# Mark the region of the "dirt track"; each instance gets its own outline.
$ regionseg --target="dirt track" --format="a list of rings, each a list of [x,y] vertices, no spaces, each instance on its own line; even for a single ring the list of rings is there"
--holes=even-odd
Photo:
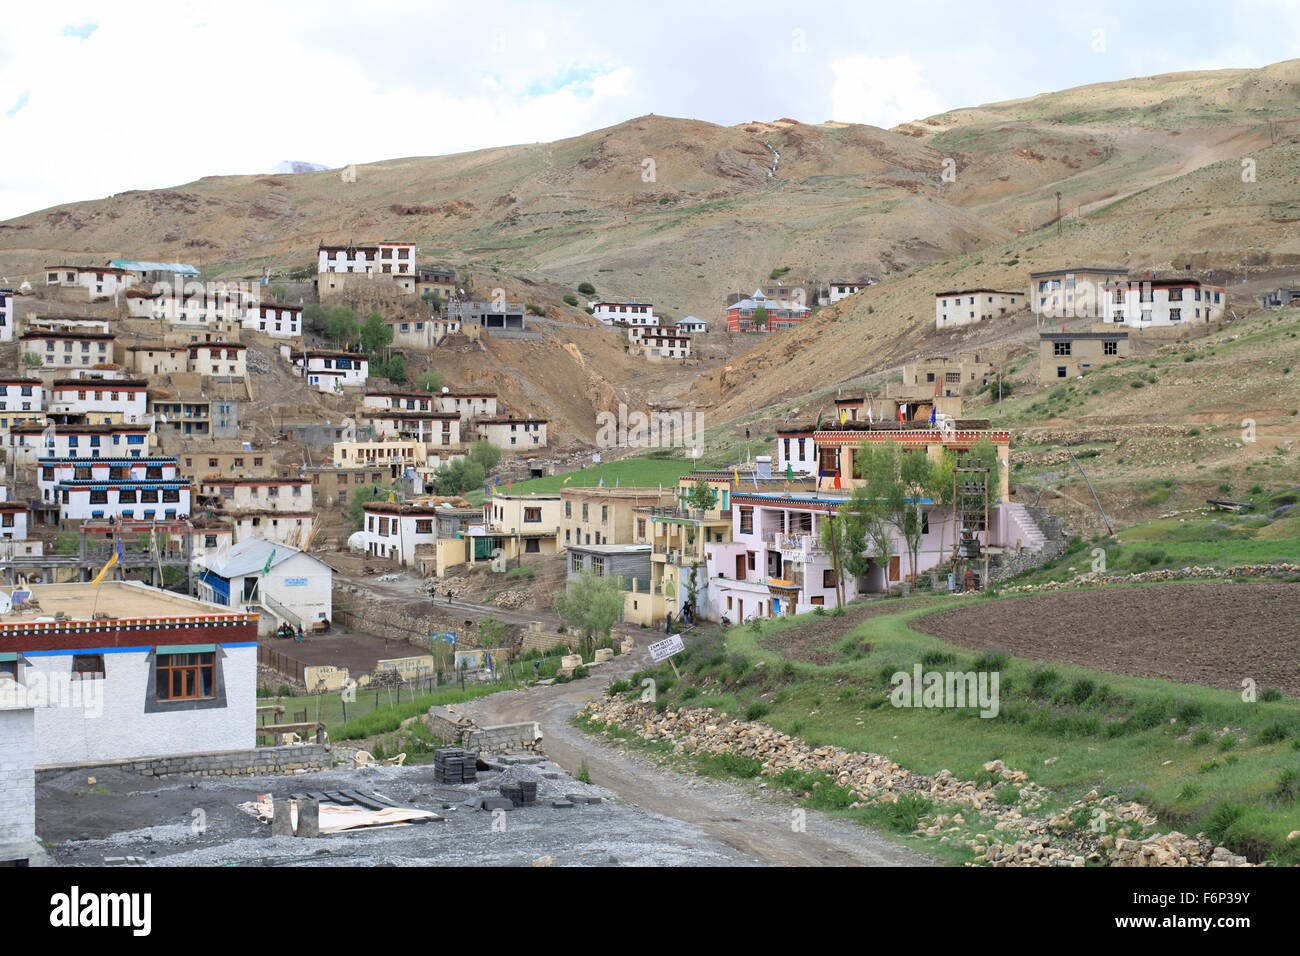
[[[847,821],[832,819],[813,810],[807,811],[806,832],[792,832],[790,805],[754,795],[740,787],[662,768],[649,760],[605,744],[573,727],[568,720],[588,701],[602,693],[608,680],[631,673],[646,662],[646,651],[640,646],[634,653],[622,656],[590,678],[565,684],[497,694],[460,707],[485,724],[537,719],[543,729],[543,749],[552,760],[572,775],[586,759],[592,782],[610,789],[632,804],[697,827],[731,847],[771,865],[812,866],[927,865],[931,860],[888,842],[869,829]]]
[[[1238,690],[1244,677],[1254,678],[1259,688],[1274,688],[1291,697],[1300,696],[1300,586],[1284,583],[1187,582],[1152,586],[1112,588],[1024,596],[943,611],[911,622],[914,628],[967,648],[1004,650],[1019,656],[1086,666],[1112,672]]]

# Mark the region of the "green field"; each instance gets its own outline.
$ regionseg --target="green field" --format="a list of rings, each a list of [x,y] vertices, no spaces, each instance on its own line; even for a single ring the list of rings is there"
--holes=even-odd
[[[965,780],[984,780],[983,763],[999,758],[1051,792],[1044,809],[1058,811],[1092,790],[1123,795],[1155,809],[1162,829],[1207,833],[1216,841],[1258,860],[1300,864],[1300,847],[1286,835],[1300,827],[1300,705],[1262,687],[1259,702],[1243,703],[1240,693],[972,652],[910,629],[916,617],[953,605],[955,599],[926,597],[895,601],[895,611],[848,628],[834,646],[835,659],[827,665],[788,660],[773,647],[815,615],[763,623],[761,634],[748,625],[706,633],[675,658],[682,680],[662,666],[631,676],[629,693],[639,693],[641,677],[654,676],[660,688],[658,708],[713,707],[737,716],[761,712],[763,722],[815,745],[884,754],[913,771],[930,774],[946,768]],[[889,675],[919,663],[927,670],[999,670],[1001,706],[997,717],[982,719],[973,710],[896,708],[888,703]],[[956,862],[969,858],[965,847],[912,836],[904,841]],[[879,826],[880,808],[835,809],[829,794],[809,795],[837,814]]]

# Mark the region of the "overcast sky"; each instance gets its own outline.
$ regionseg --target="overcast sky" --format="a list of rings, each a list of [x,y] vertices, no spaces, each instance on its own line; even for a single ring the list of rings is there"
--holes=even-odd
[[[1118,3],[768,2],[764,0],[547,0],[458,2],[375,0],[286,4],[232,0],[220,3],[68,1],[26,5],[6,18],[0,40],[0,220],[61,203],[128,190],[178,185],[206,175],[268,172],[285,159],[331,166],[565,138],[651,112],[730,125],[757,119],[835,120],[887,126],[950,109],[1104,81],[1182,70],[1253,67],[1300,56],[1300,0],[1246,0],[1224,3]]]

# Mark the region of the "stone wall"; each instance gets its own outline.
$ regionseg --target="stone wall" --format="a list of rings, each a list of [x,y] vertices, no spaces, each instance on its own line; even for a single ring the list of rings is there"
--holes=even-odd
[[[33,840],[35,833],[34,770],[34,711],[30,708],[0,709],[0,844],[18,843]]]
[[[468,616],[453,605],[437,604],[433,601],[399,603],[378,601],[359,588],[345,585],[334,589],[334,624],[338,627],[407,643],[425,652],[429,651],[429,634],[437,632],[456,632],[458,648],[477,647],[477,620],[467,629]],[[511,624],[506,646],[515,646],[517,626]],[[394,652],[394,657],[403,655]]]
[[[92,772],[97,767],[109,767],[150,777],[163,778],[182,776],[252,776],[297,773],[328,769],[332,766],[332,756],[325,745],[305,744],[203,754],[190,754],[168,757],[45,767],[36,771],[38,781],[66,772],[72,766]]]

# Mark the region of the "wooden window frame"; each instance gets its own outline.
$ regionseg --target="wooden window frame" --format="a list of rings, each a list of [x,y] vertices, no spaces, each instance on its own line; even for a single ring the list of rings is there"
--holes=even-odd
[[[215,652],[204,653],[158,655],[155,663],[157,700],[171,702],[213,699],[216,695]],[[204,672],[206,672],[209,694],[202,693]]]

